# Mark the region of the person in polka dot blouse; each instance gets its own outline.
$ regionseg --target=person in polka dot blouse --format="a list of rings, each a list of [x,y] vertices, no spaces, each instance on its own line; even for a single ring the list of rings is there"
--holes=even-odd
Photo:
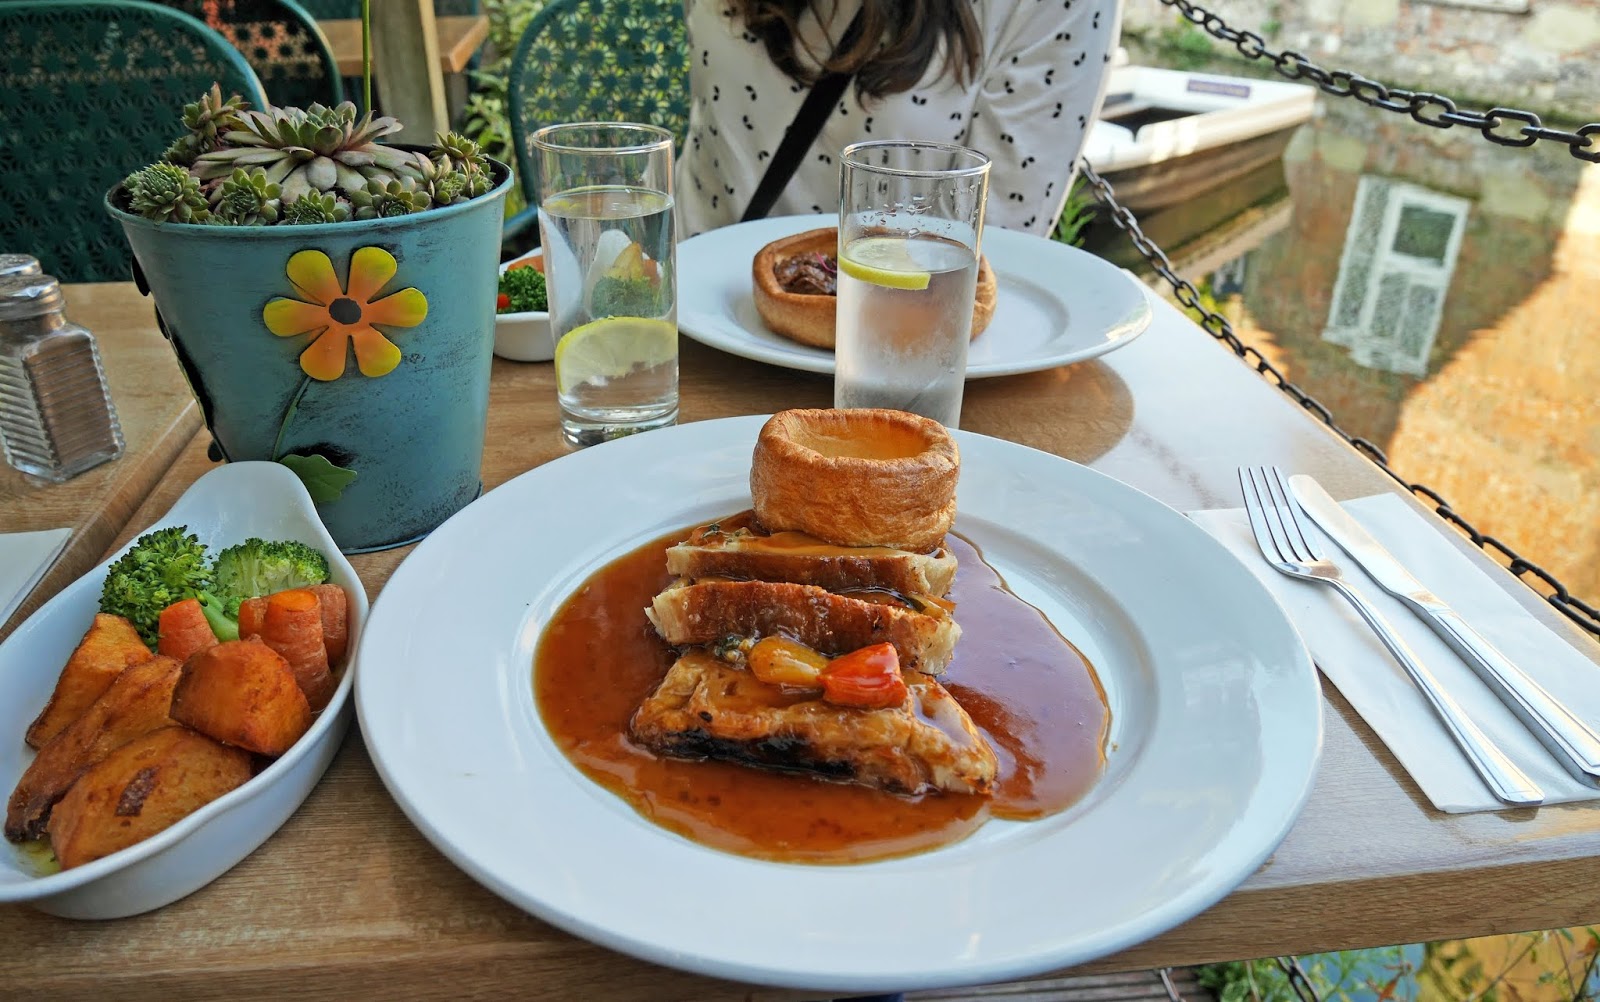
[[[884,33],[864,51],[865,60],[769,215],[837,212],[839,152],[848,144],[872,138],[954,142],[981,151],[992,159],[986,224],[1047,236],[1065,201],[1089,124],[1098,113],[1121,21],[1118,0],[685,0],[692,99],[687,133],[674,179],[680,239],[736,222],[744,212],[819,68],[864,4],[863,26],[881,24]]]

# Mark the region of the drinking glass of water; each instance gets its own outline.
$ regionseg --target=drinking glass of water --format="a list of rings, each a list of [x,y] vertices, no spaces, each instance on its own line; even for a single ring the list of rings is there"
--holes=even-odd
[[[554,361],[563,436],[568,445],[583,446],[674,423],[678,413],[678,335],[676,323],[675,252],[671,187],[673,136],[662,128],[628,123],[578,123],[552,126],[537,131],[531,139],[538,172],[539,220],[555,354]]]
[[[990,160],[981,153],[949,144],[903,141],[874,141],[847,146],[842,154],[839,236],[834,406],[840,408],[882,407],[914,412],[953,428],[958,427],[972,324]]]

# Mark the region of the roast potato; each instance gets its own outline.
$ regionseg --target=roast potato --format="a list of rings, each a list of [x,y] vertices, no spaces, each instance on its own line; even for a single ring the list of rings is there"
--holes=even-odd
[[[196,653],[185,663],[174,691],[170,714],[172,719],[220,742],[269,756],[281,755],[309,730],[312,722],[311,708],[288,662],[258,638],[226,642]]]
[[[158,656],[124,670],[80,716],[41,749],[19,781],[9,800],[4,834],[15,841],[42,836],[51,808],[83,772],[127,742],[172,723],[168,713],[183,664],[171,657]]]
[[[25,740],[29,746],[38,749],[64,730],[104,693],[125,668],[151,659],[154,655],[144,643],[131,622],[123,617],[101,613],[96,615],[89,630],[61,671],[51,698],[26,732]]]
[[[160,832],[207,803],[243,784],[252,774],[251,754],[240,748],[230,748],[185,727],[171,726],[151,732],[122,746],[83,774],[53,809],[48,827],[52,848],[63,870],[92,862]]]

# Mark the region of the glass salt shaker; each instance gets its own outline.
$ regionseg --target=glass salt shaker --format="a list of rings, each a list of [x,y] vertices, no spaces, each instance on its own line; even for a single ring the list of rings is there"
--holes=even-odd
[[[38,275],[43,272],[37,259],[30,255],[24,254],[0,254],[0,278],[15,275]]]
[[[0,441],[6,462],[23,473],[60,483],[121,455],[125,443],[109,393],[98,348],[91,331],[65,319],[63,295],[56,277],[25,273],[0,276]]]

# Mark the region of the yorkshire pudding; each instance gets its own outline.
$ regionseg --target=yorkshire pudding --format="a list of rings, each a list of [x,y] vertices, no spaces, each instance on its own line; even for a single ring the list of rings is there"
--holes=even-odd
[[[885,409],[797,409],[777,413],[762,427],[753,455],[750,482],[756,519],[769,531],[798,530],[840,546],[887,546],[914,552],[927,552],[939,547],[955,516],[959,457],[956,444],[940,423],[905,412]]]
[[[780,269],[793,259],[818,258],[818,270],[831,272],[836,268],[838,228],[830,227],[811,230],[771,242],[758,251],[752,263],[753,297],[758,311],[767,327],[774,332],[804,344],[832,350],[835,345],[835,321],[836,295],[831,291],[815,291],[820,282],[806,281],[803,275],[795,285],[807,291],[789,291],[780,275]],[[975,338],[987,327],[994,313],[997,297],[997,281],[986,257],[980,256],[971,338]]]

